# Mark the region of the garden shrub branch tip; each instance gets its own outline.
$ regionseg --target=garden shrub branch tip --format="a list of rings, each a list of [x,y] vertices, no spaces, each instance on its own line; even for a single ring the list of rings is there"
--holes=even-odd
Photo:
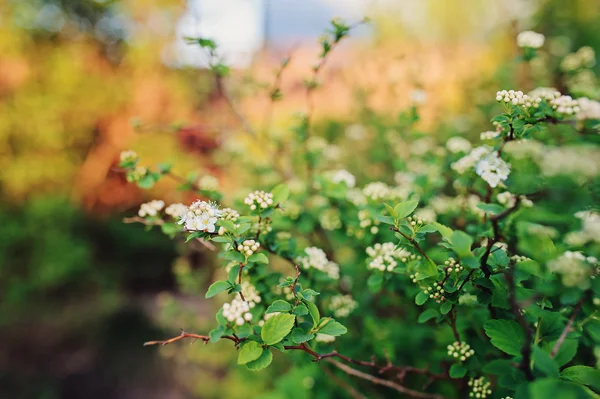
[[[489,131],[481,133],[479,146],[460,136],[417,138],[402,161],[394,151],[398,139],[382,133],[377,137],[389,143],[383,164],[394,165],[395,172],[378,180],[367,180],[366,171],[343,169],[323,156],[329,144],[313,121],[314,92],[323,85],[318,80],[330,54],[355,26],[336,19],[320,42],[321,52],[312,76],[306,80],[308,113],[299,121],[292,144],[283,149],[294,163],[292,172],[277,168],[279,184],[263,185],[237,198],[227,199],[212,179],[201,182],[173,175],[169,164],[150,167],[131,149],[120,154],[118,169],[131,182],[146,190],[165,177],[175,179],[182,190],[196,193],[200,199],[189,205],[154,200],[142,205],[133,221],[159,227],[168,237],[182,236],[215,247],[227,278],[212,282],[205,295],[225,301],[216,315],[216,327],[204,335],[183,332],[171,339],[145,343],[167,345],[183,339],[198,339],[208,345],[226,339],[238,350],[238,365],[257,372],[270,366],[277,352],[303,352],[305,356],[296,361],[323,361],[349,375],[414,398],[503,398],[600,397],[600,372],[591,360],[600,353],[600,218],[597,193],[584,188],[597,184],[600,174],[600,103],[596,100],[541,87],[527,93],[509,88],[488,96],[498,114],[491,119]],[[530,31],[520,33],[516,40],[522,52],[520,62],[529,63],[544,50],[545,35]],[[420,100],[391,124],[408,140],[414,136]],[[210,39],[190,38],[188,42],[206,49],[214,60],[210,68],[222,80],[230,69],[218,60],[218,48]],[[569,71],[592,67],[590,48],[565,56],[560,65]],[[356,137],[367,135],[354,126],[335,145],[353,148]],[[268,84],[266,96],[283,102],[286,93]],[[270,140],[256,127],[241,126],[253,134],[253,140]],[[419,355],[414,354],[413,342],[421,342]],[[422,337],[408,342],[410,330]]]

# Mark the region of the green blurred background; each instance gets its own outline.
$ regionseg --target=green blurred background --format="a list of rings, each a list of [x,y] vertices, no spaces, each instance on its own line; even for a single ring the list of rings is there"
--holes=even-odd
[[[304,398],[320,396],[311,390],[317,379],[336,379],[310,363],[295,369],[284,359],[276,359],[281,376],[275,382],[268,373],[255,374],[235,367],[235,354],[224,346],[180,345],[159,349],[142,347],[142,342],[175,334],[178,328],[207,329],[219,304],[204,299],[202,295],[215,270],[212,254],[121,221],[152,195],[172,202],[192,200],[163,182],[148,194],[125,182],[122,176],[111,171],[120,151],[133,147],[148,163],[174,159],[178,170],[218,176],[226,193],[252,187],[253,181],[219,156],[221,147],[237,145],[250,154],[258,150],[238,135],[236,121],[218,95],[200,55],[185,48],[181,36],[199,34],[215,37],[224,47],[235,68],[234,84],[270,82],[279,58],[295,45],[294,62],[282,86],[285,96],[274,119],[277,134],[284,138],[296,111],[303,106],[302,82],[317,55],[316,39],[330,17],[340,15],[352,20],[370,14],[374,22],[336,53],[328,78],[328,90],[320,94],[317,120],[324,130],[334,130],[353,121],[365,109],[390,116],[410,103],[410,91],[423,88],[429,97],[420,122],[425,132],[451,128],[473,138],[486,129],[489,110],[477,108],[478,99],[498,89],[518,87],[520,72],[516,62],[515,33],[529,27],[549,37],[548,52],[559,57],[586,44],[600,51],[600,0],[493,1],[464,0],[460,2],[435,0],[409,1],[314,0],[301,3],[287,0],[192,1],[170,0],[3,0],[0,7],[0,398],[231,398]],[[247,88],[238,100],[252,122],[261,122],[266,101]],[[547,75],[533,76],[538,85],[560,85],[550,67]]]

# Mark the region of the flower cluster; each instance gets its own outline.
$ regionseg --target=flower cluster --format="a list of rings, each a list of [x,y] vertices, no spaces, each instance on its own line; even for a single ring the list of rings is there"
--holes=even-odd
[[[335,230],[341,227],[342,225],[341,217],[340,212],[337,208],[329,208],[322,211],[319,216],[319,221],[322,227],[326,230]]]
[[[325,252],[321,249],[316,247],[309,247],[304,250],[306,256],[302,256],[297,259],[298,263],[305,269],[313,268],[321,271],[327,274],[330,278],[335,279],[339,279],[339,267],[336,263],[331,261],[327,259]]]
[[[138,156],[136,152],[132,150],[125,150],[127,151],[122,151],[120,154],[119,161],[120,159],[120,165],[124,165],[132,163],[137,161],[138,160]]]
[[[315,339],[317,342],[326,343],[330,343],[335,341],[335,337],[330,335],[325,334],[317,333],[315,337]]]
[[[499,183],[505,181],[508,177],[510,173],[510,165],[500,158],[497,152],[492,152],[478,161],[475,168],[476,173],[492,187],[497,187]]]
[[[250,239],[244,241],[240,244],[237,246],[237,250],[241,253],[248,257],[252,255],[253,253],[257,251],[260,246],[260,243],[254,240]]]
[[[590,279],[594,277],[598,272],[598,260],[594,257],[587,257],[582,253],[578,251],[566,251],[559,257],[547,263],[548,271],[561,275],[561,282],[567,287],[577,287],[581,289],[585,289],[589,288],[591,284]]]
[[[516,106],[519,105],[525,108],[533,106],[534,102],[529,96],[525,94],[521,91],[509,90],[500,90],[502,91],[497,91],[496,96],[496,100],[500,102],[509,103]]]
[[[456,136],[449,139],[446,143],[446,147],[449,151],[453,153],[457,153],[461,152],[465,153],[470,151],[472,147],[470,142],[465,138],[458,136]]]
[[[555,111],[561,114],[570,115],[577,114],[580,110],[579,104],[578,100],[574,99],[570,96],[566,95],[561,95],[561,96],[550,101],[550,104]]]
[[[198,181],[198,186],[201,190],[210,191],[217,191],[219,188],[219,181],[215,176],[209,175],[203,175]]]
[[[560,92],[554,88],[542,87],[538,87],[528,93],[528,96],[532,98],[535,102],[537,104],[543,100],[550,102],[557,98],[561,96]]]
[[[151,216],[156,216],[163,208],[165,204],[164,201],[160,200],[152,200],[152,201],[145,203],[142,204],[137,214],[141,217]]]
[[[543,45],[545,40],[545,36],[543,34],[532,31],[522,31],[517,36],[517,43],[518,47],[525,48],[540,49]]]
[[[522,262],[530,260],[530,258],[522,255],[514,254],[516,255],[511,256],[511,258],[510,259],[514,261],[516,263]]]
[[[459,359],[462,362],[466,361],[467,359],[475,354],[474,350],[468,344],[464,342],[459,342],[457,341],[447,346],[449,356]]]
[[[187,206],[181,203],[173,203],[175,204],[171,204],[165,209],[165,213],[175,219],[179,219],[181,216],[187,212],[188,208]]]
[[[329,308],[333,313],[336,318],[342,318],[347,317],[355,310],[357,306],[357,302],[353,299],[351,295],[337,295],[332,297],[329,305]]]
[[[432,286],[425,288],[423,292],[429,296],[429,298],[433,299],[438,303],[445,301],[445,292],[443,288],[438,282],[434,282]]]
[[[179,223],[184,225],[186,230],[193,231],[202,231],[212,233],[216,231],[215,223],[222,214],[222,212],[215,203],[198,200],[193,203],[182,216]]]
[[[424,221],[422,219],[417,216],[409,216],[407,219],[407,221],[411,226],[416,227],[421,227],[424,223]]]
[[[449,259],[444,262],[446,269],[448,273],[452,273],[453,272],[457,274],[464,270],[464,267],[453,258],[451,256]]]
[[[579,111],[577,114],[577,120],[600,120],[600,102],[595,100],[584,97],[577,99],[579,106]]]
[[[468,386],[471,387],[471,391],[469,394],[470,397],[479,398],[483,399],[487,397],[492,394],[492,390],[490,388],[491,384],[484,376],[479,378],[470,378],[469,383],[468,381]]]
[[[383,271],[392,271],[398,264],[397,260],[401,259],[405,262],[407,257],[411,255],[409,252],[403,249],[396,248],[396,244],[392,242],[381,244],[377,243],[372,247],[368,247],[366,250],[367,255],[371,258],[368,261],[368,268]]]
[[[483,140],[491,140],[498,137],[501,134],[497,131],[488,131],[480,133],[480,139]]]
[[[140,166],[136,166],[136,167],[132,169],[127,171],[126,178],[128,182],[136,182],[138,181],[148,174],[148,170],[146,167]]]
[[[593,49],[588,46],[584,46],[574,53],[569,54],[561,61],[560,67],[563,71],[567,72],[574,71],[581,68],[590,68],[594,66],[596,61],[595,53]]]
[[[508,191],[500,193],[496,196],[498,203],[507,207],[513,207],[516,203],[516,196]],[[533,207],[533,202],[523,195],[520,195],[519,197],[522,207]]]
[[[264,209],[272,205],[273,205],[273,194],[269,192],[261,191],[255,191],[249,194],[244,200],[244,203],[249,206],[251,210],[255,210],[258,208]]]
[[[331,182],[338,184],[343,183],[349,188],[355,187],[356,181],[355,176],[346,170],[340,169],[341,170],[329,171],[326,175]]]
[[[475,167],[478,161],[483,158],[483,157],[492,153],[493,149],[492,147],[485,145],[474,148],[468,155],[467,155],[454,162],[451,166],[453,170],[460,174],[463,174]]]
[[[363,189],[363,194],[368,198],[374,201],[378,201],[386,199],[397,199],[401,197],[400,192],[395,188],[391,187],[385,183],[381,182],[373,182],[366,185]]]
[[[244,295],[245,301],[240,298],[236,297],[229,303],[225,303],[222,308],[222,315],[230,322],[234,322],[238,325],[242,325],[246,322],[252,320],[253,316],[250,312],[257,304],[261,302],[261,298],[254,286],[247,282],[242,283],[241,291]]]

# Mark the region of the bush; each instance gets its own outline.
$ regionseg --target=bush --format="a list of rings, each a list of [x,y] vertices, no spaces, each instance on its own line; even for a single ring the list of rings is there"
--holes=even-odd
[[[528,93],[506,89],[489,95],[491,107],[502,112],[491,119],[492,130],[482,133],[479,146],[460,136],[424,135],[416,130],[422,93],[414,97],[416,103],[391,122],[381,117],[369,128],[355,123],[336,144],[344,149],[349,169],[332,169],[326,155],[333,145],[318,135],[310,112],[301,116],[295,130],[295,142],[288,146],[275,146],[272,159],[281,159],[281,147],[295,163],[275,162],[278,183],[231,202],[235,208],[221,208],[215,201],[224,198],[209,176],[198,181],[175,176],[167,163],[154,168],[143,166],[133,150],[122,153],[119,166],[129,181],[148,189],[164,176],[183,181],[181,188],[204,197],[189,206],[155,200],[143,205],[133,221],[159,227],[170,237],[181,235],[217,249],[228,278],[212,282],[205,297],[230,296],[217,314],[215,328],[203,335],[185,332],[169,340],[146,343],[166,345],[188,337],[210,343],[228,339],[238,351],[238,364],[252,371],[268,368],[275,352],[304,352],[298,362],[326,362],[356,380],[366,380],[380,387],[380,395],[394,391],[406,397],[425,398],[461,397],[500,398],[598,397],[600,376],[593,353],[600,343],[600,288],[598,256],[600,215],[597,211],[600,158],[598,128],[600,103],[591,98],[574,98],[550,88],[538,88]],[[354,28],[336,19],[321,41],[322,51],[313,76],[304,82],[308,101],[320,85],[320,72],[333,48]],[[577,73],[591,73],[595,54],[587,47],[556,61],[564,73],[567,93]],[[519,34],[520,61],[529,65],[543,48],[544,36],[531,31]],[[219,83],[230,71],[218,60],[215,43],[206,38],[189,39],[213,55],[212,69]],[[370,162],[395,171],[395,176],[383,173],[379,182],[371,177],[360,189],[355,185],[370,173],[362,167]],[[268,89],[272,102],[281,100],[282,94],[277,85]],[[258,133],[238,113],[248,134],[259,141]],[[597,86],[586,86],[588,96],[598,97]],[[250,172],[257,175],[269,174],[258,166]],[[287,64],[284,60],[275,82]]]

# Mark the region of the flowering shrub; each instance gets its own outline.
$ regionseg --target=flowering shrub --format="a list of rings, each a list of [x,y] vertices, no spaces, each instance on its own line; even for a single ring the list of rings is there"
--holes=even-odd
[[[505,89],[489,96],[499,113],[491,121],[491,130],[481,134],[482,145],[457,136],[437,144],[434,137],[418,138],[401,161],[393,151],[398,137],[386,137],[396,174],[368,182],[347,170],[329,166],[325,157],[320,156],[331,143],[316,135],[310,112],[300,118],[290,156],[300,160],[296,169],[277,168],[282,183],[230,200],[217,191],[218,185],[206,178],[201,186],[184,178],[181,188],[203,195],[189,206],[153,201],[142,205],[135,221],[158,226],[169,236],[181,235],[217,248],[227,277],[210,284],[205,298],[219,296],[224,302],[212,330],[202,334],[184,332],[169,340],[146,343],[166,345],[188,337],[212,343],[227,339],[238,352],[238,363],[250,370],[267,369],[276,353],[303,352],[305,356],[297,361],[327,362],[356,379],[362,379],[410,398],[472,397],[477,398],[593,398],[600,394],[600,372],[595,366],[600,350],[600,266],[596,257],[600,251],[600,217],[597,210],[600,157],[598,134],[597,100],[574,98],[555,89],[539,88],[528,93]],[[119,166],[129,180],[146,189],[163,177],[175,177],[169,165],[146,167],[133,151],[123,152]],[[322,51],[313,75],[305,84],[308,99],[319,86],[319,73],[332,50],[353,28],[337,19],[321,42]],[[525,31],[517,38],[529,61],[543,46],[544,36]],[[401,116],[400,126],[409,131],[419,115],[415,104]],[[352,125],[346,140],[361,140],[366,133]],[[215,53],[214,43],[206,39],[189,40]],[[219,80],[227,73],[227,68],[215,62],[213,69]],[[586,60],[566,62],[573,68],[591,62]],[[282,94],[276,86],[270,98],[278,102]]]

